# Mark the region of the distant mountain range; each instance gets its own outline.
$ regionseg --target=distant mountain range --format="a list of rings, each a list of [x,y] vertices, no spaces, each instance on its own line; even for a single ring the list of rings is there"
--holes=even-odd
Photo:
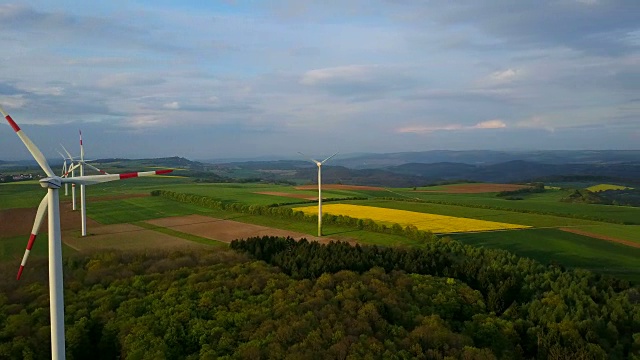
[[[396,187],[412,187],[443,181],[462,180],[492,182],[523,182],[564,178],[587,177],[636,184],[640,183],[640,150],[620,151],[543,151],[521,152],[493,151],[435,151],[382,154],[355,154],[354,158],[346,155],[330,160],[324,167],[323,182]],[[316,166],[309,161],[301,160],[241,161],[221,163],[210,163],[194,161],[180,157],[149,159],[96,159],[96,163],[108,168],[119,169],[132,169],[150,167],[180,168],[189,170],[188,175],[208,181],[281,181],[295,183],[313,183],[317,181]],[[29,165],[36,167],[35,162],[29,161],[12,162],[0,161],[0,167],[5,168],[13,166],[22,167]],[[58,166],[52,161],[52,166]]]

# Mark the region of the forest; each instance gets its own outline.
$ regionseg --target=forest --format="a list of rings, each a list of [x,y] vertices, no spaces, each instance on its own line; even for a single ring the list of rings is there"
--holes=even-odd
[[[566,270],[558,266],[547,266],[503,251],[474,248],[446,238],[432,241],[419,248],[395,248],[331,243],[327,245],[281,238],[265,237],[234,241],[229,249],[204,252],[140,253],[104,252],[65,258],[65,316],[68,359],[161,359],[411,359],[640,359],[640,291],[630,283],[580,270]],[[0,278],[0,359],[43,359],[49,357],[49,321],[46,259],[34,259],[20,283],[9,277]],[[1,264],[0,269],[5,275],[13,270],[12,264]]]

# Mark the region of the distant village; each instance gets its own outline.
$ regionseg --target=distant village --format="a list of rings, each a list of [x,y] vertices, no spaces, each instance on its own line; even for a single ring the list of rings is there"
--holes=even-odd
[[[0,182],[12,182],[23,181],[42,178],[40,174],[25,173],[15,174],[4,174],[0,173]]]

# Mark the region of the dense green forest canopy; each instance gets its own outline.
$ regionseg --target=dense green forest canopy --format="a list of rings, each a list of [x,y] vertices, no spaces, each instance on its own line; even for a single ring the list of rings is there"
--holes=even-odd
[[[65,320],[68,358],[189,359],[267,359],[361,359],[372,358],[403,359],[415,358],[432,359],[562,359],[570,357],[588,359],[625,359],[640,355],[640,292],[626,282],[599,276],[586,271],[566,271],[556,266],[548,266],[501,251],[473,248],[448,239],[439,239],[420,248],[387,248],[333,243],[326,245],[280,238],[266,237],[233,242],[232,249],[207,252],[141,253],[106,252],[65,258]],[[34,259],[20,283],[8,277],[0,277],[0,359],[49,358],[49,321],[46,259]],[[0,264],[1,273],[11,273],[14,264]]]

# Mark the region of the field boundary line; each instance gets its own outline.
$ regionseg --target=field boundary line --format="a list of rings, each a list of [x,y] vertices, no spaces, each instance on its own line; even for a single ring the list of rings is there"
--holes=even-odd
[[[560,227],[559,230],[580,235],[602,240],[616,243],[635,248],[640,248],[640,243],[638,243],[631,241],[617,238],[600,234],[593,233],[579,229],[573,228],[564,227]]]

